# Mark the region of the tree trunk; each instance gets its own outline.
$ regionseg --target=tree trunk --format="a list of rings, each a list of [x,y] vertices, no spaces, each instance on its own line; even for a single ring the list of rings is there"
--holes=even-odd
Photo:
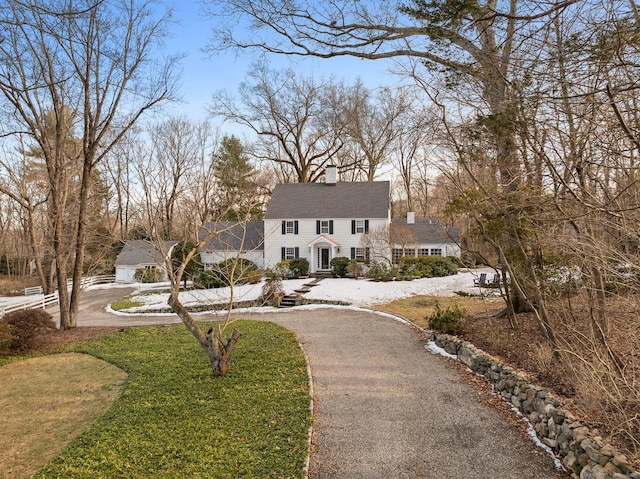
[[[234,328],[231,337],[225,342],[221,334],[220,329],[213,327],[207,333],[207,352],[211,365],[213,376],[218,377],[226,375],[228,371],[233,351],[237,342],[240,338],[241,334],[238,330]]]
[[[28,223],[27,228],[28,235],[35,261],[37,274],[44,294],[47,295],[52,293],[51,282],[47,280],[42,261],[40,248],[38,246],[35,231],[34,208],[29,201],[27,211],[28,214],[27,219]]]
[[[213,376],[218,377],[226,375],[228,371],[233,351],[237,342],[240,338],[241,334],[235,327],[231,336],[226,342],[223,337],[224,327],[212,327],[205,335],[186,309],[179,300],[177,288],[172,288],[171,294],[168,302],[173,311],[177,314],[183,323],[196,339],[208,356]]]
[[[77,220],[77,224],[75,248],[75,257],[72,281],[72,289],[69,310],[71,327],[77,327],[77,319],[81,289],[85,251],[86,235],[86,226],[87,206],[91,181],[92,169],[92,165],[90,159],[93,155],[89,152],[85,152],[84,164],[81,182],[79,205],[79,210]]]

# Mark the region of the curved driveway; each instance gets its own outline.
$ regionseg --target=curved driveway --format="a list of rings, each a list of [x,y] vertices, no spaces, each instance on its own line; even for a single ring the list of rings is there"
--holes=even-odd
[[[559,478],[568,476],[554,469],[550,459],[542,457],[531,441],[514,429],[493,409],[481,403],[478,391],[469,386],[447,360],[424,350],[425,342],[420,333],[407,325],[383,316],[361,311],[331,308],[327,309],[294,309],[283,312],[243,314],[243,317],[270,320],[294,331],[308,356],[314,379],[314,433],[310,472],[312,478],[368,479],[431,478],[435,479],[524,478]],[[111,301],[129,293],[121,288],[85,292],[79,326],[121,326],[139,324],[161,324],[180,322],[176,316],[123,317],[106,313],[104,307]]]

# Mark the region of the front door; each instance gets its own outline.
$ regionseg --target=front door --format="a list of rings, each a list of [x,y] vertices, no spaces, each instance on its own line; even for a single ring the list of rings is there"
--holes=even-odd
[[[329,270],[329,261],[330,263],[329,252],[330,252],[328,248],[322,248],[320,251],[320,269],[325,270]]]

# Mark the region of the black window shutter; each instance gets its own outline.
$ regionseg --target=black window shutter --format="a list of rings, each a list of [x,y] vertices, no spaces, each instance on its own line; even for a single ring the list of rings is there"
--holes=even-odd
[[[299,247],[295,247],[295,251],[294,256],[295,258],[299,258]]]
[[[317,220],[316,223],[316,234],[320,234],[320,222],[321,224],[320,220]]]
[[[356,249],[355,247],[351,247],[351,259],[355,259],[356,257]]]
[[[286,233],[286,221],[283,220],[281,224],[281,232],[284,236]]]
[[[367,219],[368,220],[364,220],[364,232],[367,233],[369,232],[369,220]]]
[[[365,252],[365,261],[368,263],[370,260],[370,248],[368,247],[366,247]]]
[[[351,223],[351,234],[356,234],[356,220],[352,220]]]
[[[334,224],[333,220],[330,220],[329,223],[329,234],[333,234],[334,232]]]
[[[281,249],[281,260],[285,260],[286,256],[286,249],[287,248],[283,247]]]
[[[295,220],[294,223],[294,234],[296,234],[296,236],[299,232],[299,225],[298,220]]]

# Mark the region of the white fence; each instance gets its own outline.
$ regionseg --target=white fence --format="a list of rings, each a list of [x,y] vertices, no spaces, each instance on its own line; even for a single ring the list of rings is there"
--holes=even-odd
[[[5,314],[15,311],[27,309],[41,308],[44,309],[49,306],[55,305],[59,303],[58,291],[48,295],[43,295],[42,287],[34,287],[32,288],[25,288],[25,296],[29,296],[38,295],[38,298],[26,299],[24,301],[8,303],[4,302],[0,302],[0,318],[4,318]],[[101,284],[112,283],[116,280],[114,275],[102,275],[83,278],[81,279],[81,288]],[[72,282],[69,280],[67,284],[68,288],[71,288]]]
[[[4,318],[5,314],[20,310],[40,308],[44,309],[46,307],[58,304],[59,300],[58,293],[56,292],[49,295],[43,296],[29,300],[10,304],[0,303],[0,318]]]
[[[115,280],[115,275],[97,275],[99,276],[86,277],[81,279],[81,288],[98,284],[113,283]],[[34,287],[30,287],[24,288],[24,296],[37,295],[43,295],[43,290],[42,286],[36,286]],[[67,282],[67,287],[70,289],[72,286],[72,281],[70,278]]]

